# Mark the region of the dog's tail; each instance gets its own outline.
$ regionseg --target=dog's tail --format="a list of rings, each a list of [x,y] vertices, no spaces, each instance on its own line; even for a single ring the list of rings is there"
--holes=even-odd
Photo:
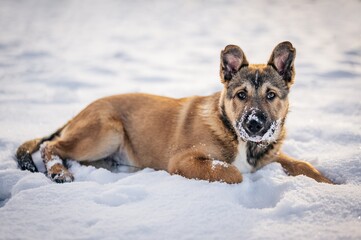
[[[44,141],[49,141],[60,135],[61,131],[68,125],[66,124],[50,135],[42,138],[39,138],[27,141],[17,148],[16,157],[18,164],[19,168],[22,170],[28,170],[32,172],[38,172],[38,170],[32,158],[32,154],[39,150],[42,143],[46,142]]]

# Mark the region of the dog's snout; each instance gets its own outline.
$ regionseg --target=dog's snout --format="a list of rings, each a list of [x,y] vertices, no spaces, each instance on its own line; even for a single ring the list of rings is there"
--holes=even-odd
[[[250,120],[252,121],[249,121],[247,125],[247,129],[248,129],[250,133],[255,134],[259,132],[260,132],[263,127],[261,123],[260,122],[255,120]]]
[[[263,130],[266,123],[267,118],[264,113],[260,112],[262,111],[252,110],[247,116],[244,122],[243,123],[243,128],[249,133],[247,134],[255,135],[259,133]]]

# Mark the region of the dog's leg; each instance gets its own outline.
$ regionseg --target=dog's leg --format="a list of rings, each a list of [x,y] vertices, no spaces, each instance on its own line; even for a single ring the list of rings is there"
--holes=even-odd
[[[318,182],[333,184],[333,182],[324,176],[316,169],[310,164],[306,162],[302,161],[296,160],[282,153],[280,153],[277,158],[276,162],[279,162],[284,169],[286,173],[292,176],[303,175],[312,178]]]
[[[89,117],[85,119],[71,121],[68,126],[61,132],[60,136],[53,140],[45,143],[41,150],[43,160],[46,166],[48,177],[57,182],[70,182],[74,179],[72,175],[63,164],[63,160],[69,159],[81,162],[84,161],[90,162],[105,158],[115,153],[123,146],[124,134],[123,128],[121,122],[110,117],[103,120]]]
[[[47,170],[47,176],[54,181],[58,183],[71,182],[74,180],[73,176],[64,165],[63,163],[63,159],[61,159],[58,153],[57,148],[58,147],[56,142],[46,142],[42,145],[41,150],[41,155]]]
[[[178,174],[190,179],[198,179],[211,181],[217,181],[229,183],[240,183],[243,179],[241,174],[238,169],[234,166],[225,162],[211,159],[201,152],[194,151],[191,151],[179,154],[178,154],[171,158],[169,162],[168,168],[168,172],[172,174]]]

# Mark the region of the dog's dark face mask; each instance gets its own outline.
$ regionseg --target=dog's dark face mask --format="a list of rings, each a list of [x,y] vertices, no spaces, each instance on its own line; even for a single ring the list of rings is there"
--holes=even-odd
[[[295,54],[295,50],[289,42],[284,42],[275,47],[268,64],[249,65],[247,60],[243,52],[239,47],[232,45],[227,46],[221,53],[221,78],[225,87],[222,93],[222,104],[229,119],[232,123],[239,137],[244,141],[248,141],[265,144],[277,141],[284,123],[288,110],[288,94],[294,78],[294,69],[293,65]]]

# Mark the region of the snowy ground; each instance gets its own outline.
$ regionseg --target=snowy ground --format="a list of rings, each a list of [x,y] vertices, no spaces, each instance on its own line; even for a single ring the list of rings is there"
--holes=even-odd
[[[361,1],[267,1],[0,1],[0,239],[326,239],[361,239],[361,27]],[[177,97],[192,95],[206,95],[221,89],[218,74],[220,50],[230,43],[241,45],[251,63],[266,63],[274,45],[284,40],[290,40],[297,49],[296,68],[296,83],[291,93],[291,111],[287,124],[289,133],[283,149],[292,156],[307,160],[340,185],[321,184],[303,176],[287,177],[278,164],[272,164],[253,174],[244,174],[244,182],[237,185],[190,180],[161,171],[146,169],[136,173],[116,173],[72,163],[71,171],[75,174],[75,182],[70,184],[54,184],[41,173],[34,174],[18,170],[13,156],[16,149],[23,141],[48,134],[67,121],[92,100],[108,95],[130,92],[144,92]],[[37,154],[37,165],[44,170]]]

